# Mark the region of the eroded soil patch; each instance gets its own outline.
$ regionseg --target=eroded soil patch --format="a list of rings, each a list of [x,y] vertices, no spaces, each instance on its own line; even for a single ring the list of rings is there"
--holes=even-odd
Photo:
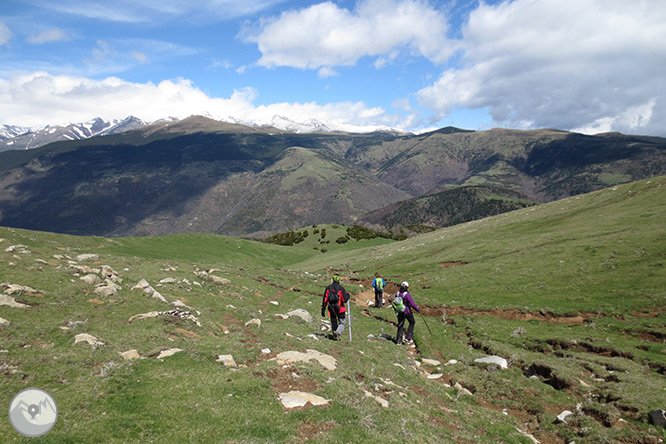
[[[500,319],[527,321],[536,320],[544,322],[567,325],[582,325],[600,316],[596,313],[557,314],[544,310],[532,311],[528,311],[516,309],[503,309],[499,308],[489,309],[482,309],[460,306],[422,306],[422,315],[433,317],[442,317],[444,313],[447,318],[451,316],[467,315],[468,316],[488,316]]]

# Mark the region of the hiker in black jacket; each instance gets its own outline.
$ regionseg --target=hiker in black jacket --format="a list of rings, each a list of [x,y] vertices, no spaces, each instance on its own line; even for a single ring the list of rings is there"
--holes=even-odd
[[[343,333],[346,325],[346,309],[345,304],[349,299],[349,295],[345,289],[340,283],[340,275],[334,275],[332,284],[326,287],[323,297],[321,311],[322,317],[325,317],[325,311],[327,307],[331,320],[332,339],[339,340],[339,336]]]

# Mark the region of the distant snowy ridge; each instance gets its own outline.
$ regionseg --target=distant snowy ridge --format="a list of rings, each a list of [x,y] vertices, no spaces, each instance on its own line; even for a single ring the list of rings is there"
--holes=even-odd
[[[91,137],[117,134],[158,123],[170,122],[178,120],[174,118],[161,119],[155,122],[146,122],[134,116],[130,116],[124,119],[108,121],[98,117],[83,123],[72,123],[65,126],[51,125],[40,128],[31,128],[7,125],[0,126],[0,151],[32,149],[58,141],[87,139]],[[284,116],[274,115],[271,120],[263,122],[245,122],[230,116],[215,119],[212,115],[205,116],[223,122],[238,124],[253,127],[272,127],[284,131],[296,133],[329,132],[335,131],[364,133],[377,131],[401,133],[407,132],[389,127],[364,127],[349,125],[339,125],[329,122],[324,123],[314,118],[303,121],[296,121]]]

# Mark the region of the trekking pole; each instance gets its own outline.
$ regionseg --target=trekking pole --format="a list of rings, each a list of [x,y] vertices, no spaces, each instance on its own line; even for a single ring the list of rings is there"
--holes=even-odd
[[[349,337],[351,343],[352,341],[352,332],[351,315],[349,301],[347,301],[347,313],[349,325]]]
[[[421,315],[423,319],[424,323],[426,326],[430,334],[431,336],[432,334],[432,332],[429,327],[425,319],[425,316],[420,312],[419,312]]]

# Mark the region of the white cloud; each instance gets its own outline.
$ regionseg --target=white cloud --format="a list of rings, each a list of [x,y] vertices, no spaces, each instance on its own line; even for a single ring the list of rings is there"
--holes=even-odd
[[[12,33],[8,26],[6,25],[2,22],[0,22],[0,46],[3,45],[7,44],[11,38],[12,34]]]
[[[381,107],[369,107],[361,102],[343,102],[326,104],[310,103],[278,103],[267,105],[255,105],[259,92],[253,88],[236,89],[230,98],[218,98],[210,97],[185,79],[163,81],[158,84],[128,82],[115,77],[98,80],[74,76],[54,76],[44,72],[32,72],[5,79],[0,78],[0,123],[36,127],[52,124],[61,124],[86,121],[97,116],[107,119],[119,119],[132,115],[147,121],[151,121],[170,116],[182,118],[192,115],[206,115],[223,120],[231,117],[248,123],[267,124],[277,115],[285,116],[295,121],[308,121],[313,118],[330,124],[337,129],[357,130],[370,129],[394,123]]]
[[[99,20],[126,23],[144,23],[177,19],[209,22],[236,18],[253,14],[272,6],[281,3],[286,0],[203,0],[193,1],[171,0],[115,0],[111,2],[99,0],[82,2],[78,0],[60,0],[55,2],[38,2],[39,6],[48,8],[63,13]]]
[[[470,14],[469,20],[463,28],[461,64],[442,73],[436,82],[418,92],[419,101],[433,110],[436,118],[441,118],[457,107],[476,109],[487,108],[497,126],[520,127],[553,127],[563,129],[609,130],[638,133],[666,134],[666,34],[666,4],[661,0],[643,0],[639,2],[627,2],[623,0],[517,0],[493,5],[482,4]]]
[[[71,39],[69,35],[63,30],[59,28],[54,28],[47,30],[43,31],[37,34],[30,35],[27,39],[28,42],[32,44],[41,44],[59,41],[66,41]]]
[[[267,67],[285,66],[309,69],[331,68],[337,66],[351,66],[364,56],[376,57],[378,66],[396,58],[399,51],[412,55],[425,57],[435,62],[444,62],[455,49],[446,38],[447,26],[446,17],[422,0],[364,0],[359,2],[353,11],[341,8],[331,2],[320,3],[304,9],[287,11],[278,16],[263,20],[252,28],[248,25],[241,36],[246,42],[256,43],[262,55],[257,64]]]

